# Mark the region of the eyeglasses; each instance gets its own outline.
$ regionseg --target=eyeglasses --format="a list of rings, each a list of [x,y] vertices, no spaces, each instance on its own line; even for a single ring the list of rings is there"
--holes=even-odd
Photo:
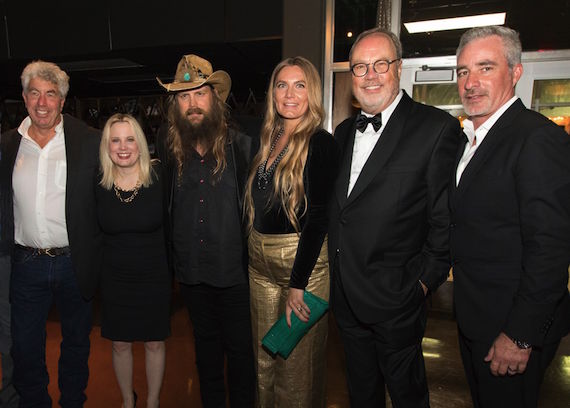
[[[373,66],[373,70],[378,74],[386,73],[389,69],[391,64],[395,62],[400,60],[402,58],[398,58],[393,60],[378,60],[373,63],[366,64],[364,63],[359,63],[355,64],[350,68],[353,75],[357,77],[361,77],[365,76],[368,72],[369,68],[367,68],[371,65]]]

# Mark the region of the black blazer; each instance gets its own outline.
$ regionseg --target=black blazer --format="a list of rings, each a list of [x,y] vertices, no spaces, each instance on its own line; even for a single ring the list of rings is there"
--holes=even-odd
[[[337,127],[335,134],[342,151],[340,169],[331,206],[329,229],[329,253],[333,263],[333,278],[340,283],[351,309],[360,320],[366,323],[381,322],[419,307],[424,298],[419,279],[432,291],[445,281],[450,268],[448,248],[449,213],[447,203],[447,185],[460,139],[460,126],[457,120],[441,110],[414,102],[405,92],[403,97],[390,118],[378,142],[374,148],[349,196],[347,195],[355,132],[355,117],[348,118]]]
[[[553,123],[540,114],[526,109],[518,99],[499,119],[490,130],[466,168],[456,188],[454,172],[450,185],[450,207],[452,212],[451,247],[454,275],[454,286],[457,320],[462,333],[470,339],[491,342],[502,331],[512,337],[539,346],[545,342],[556,341],[569,331],[570,319],[570,300],[567,287],[570,258],[570,137]],[[463,153],[463,143],[457,152],[456,166]]]
[[[86,299],[92,298],[96,291],[98,283],[98,264],[101,235],[97,221],[95,209],[95,187],[99,166],[99,154],[100,132],[92,128],[75,118],[67,114],[63,116],[67,171],[65,211],[67,230],[72,261],[82,296]],[[0,145],[1,158],[0,167],[1,225],[2,243],[6,246],[5,250],[9,253],[13,250],[14,242],[14,225],[12,175],[13,169],[19,148],[21,136],[15,128],[2,134]]]

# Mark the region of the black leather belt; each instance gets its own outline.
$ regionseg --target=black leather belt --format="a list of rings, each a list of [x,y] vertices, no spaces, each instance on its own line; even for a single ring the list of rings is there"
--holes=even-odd
[[[24,246],[16,244],[16,248],[25,251],[30,252],[34,255],[45,255],[53,257],[70,254],[70,250],[69,246],[65,247],[51,248],[36,248]]]

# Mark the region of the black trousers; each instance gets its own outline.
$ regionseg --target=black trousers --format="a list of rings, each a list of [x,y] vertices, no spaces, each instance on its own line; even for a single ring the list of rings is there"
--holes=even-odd
[[[421,343],[426,321],[426,307],[423,303],[417,311],[412,311],[409,316],[401,316],[391,321],[373,324],[362,323],[352,312],[347,302],[339,282],[333,282],[332,306],[336,321],[339,328],[346,356],[348,390],[351,408],[371,408],[386,407],[385,388],[387,387],[394,408],[429,408],[429,397]],[[413,334],[409,337],[394,338],[394,332]]]
[[[200,389],[203,406],[207,408],[217,408],[226,406],[224,363],[227,357],[229,398],[231,407],[253,407],[255,396],[255,382],[248,284],[244,284],[226,288],[218,288],[206,285],[187,285],[181,284],[179,289],[188,309],[193,328],[195,343],[196,361],[200,382]]]
[[[249,286],[245,284],[224,288],[218,288],[206,285],[188,285],[180,284],[180,292],[188,309],[194,332],[194,339],[196,350],[196,363],[200,380],[200,392],[204,408],[218,408],[226,406],[226,398],[224,368],[224,362],[227,357],[228,374],[227,376],[231,407],[253,407],[255,399],[255,377],[253,361],[253,343],[251,339],[251,320],[249,306]]]
[[[474,408],[536,408],[538,403],[539,388],[546,369],[556,354],[559,343],[545,345],[542,349],[532,349],[525,373],[512,376],[493,376],[490,370],[490,363],[483,361],[491,346],[491,343],[471,340],[465,337],[459,329],[459,344],[462,359],[473,402]]]

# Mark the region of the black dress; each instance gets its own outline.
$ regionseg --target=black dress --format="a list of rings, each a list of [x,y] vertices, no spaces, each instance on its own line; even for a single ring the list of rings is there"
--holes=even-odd
[[[170,310],[171,280],[168,270],[163,224],[163,210],[162,185],[157,175],[158,169],[153,175],[153,183],[147,188],[141,187],[137,194],[131,202],[121,202],[117,197],[114,189],[107,190],[98,185],[96,190],[98,220],[104,235],[101,284],[102,302],[102,336],[115,341],[156,341],[163,340],[169,335],[170,327],[169,320]],[[123,198],[129,197],[130,193],[123,192]]]

